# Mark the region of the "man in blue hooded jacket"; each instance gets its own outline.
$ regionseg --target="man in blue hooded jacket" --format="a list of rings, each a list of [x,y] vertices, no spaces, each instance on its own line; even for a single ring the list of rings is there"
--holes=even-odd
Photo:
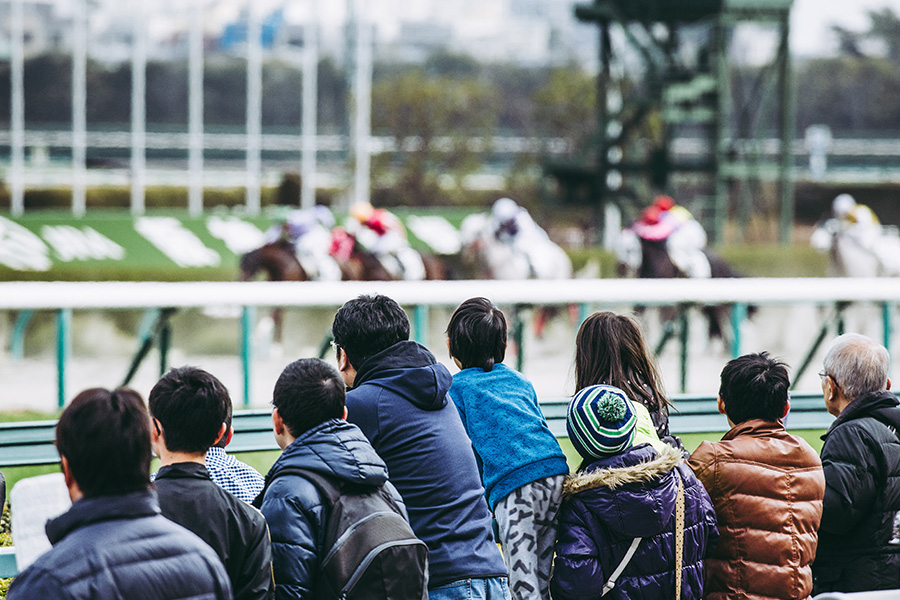
[[[404,499],[413,531],[429,548],[429,600],[482,599],[509,599],[507,569],[491,534],[491,520],[473,451],[458,413],[447,393],[453,380],[450,373],[424,346],[409,340],[410,323],[402,308],[389,297],[363,295],[344,304],[337,313],[332,326],[339,370],[349,388],[346,399],[349,421],[358,426],[387,465],[391,480]]]

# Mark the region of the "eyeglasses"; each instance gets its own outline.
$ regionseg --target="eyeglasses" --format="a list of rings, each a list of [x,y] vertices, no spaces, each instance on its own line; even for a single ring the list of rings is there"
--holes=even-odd
[[[337,351],[342,347],[336,343],[334,339],[333,338],[330,342],[330,344],[332,348],[334,351]]]
[[[828,373],[823,370],[818,373],[818,375],[824,382],[824,379],[829,378],[831,379],[834,385],[834,386],[838,387],[837,381],[836,380],[834,376]]]

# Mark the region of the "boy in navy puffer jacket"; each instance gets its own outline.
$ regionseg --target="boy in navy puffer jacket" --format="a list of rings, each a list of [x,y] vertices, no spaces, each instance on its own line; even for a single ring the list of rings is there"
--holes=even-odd
[[[499,525],[499,540],[508,564],[510,590],[514,600],[550,599],[549,581],[563,482],[569,471],[565,456],[545,420],[532,384],[519,373],[502,364],[507,344],[507,329],[504,314],[486,298],[472,298],[462,303],[452,315],[447,331],[450,354],[462,371],[453,376],[450,395],[459,413],[476,455],[487,499]]]
[[[584,460],[577,474],[567,480],[559,520],[559,530],[551,589],[554,599],[599,598],[610,583],[614,584],[605,597],[631,600],[676,597],[676,502],[680,479],[683,485],[684,521],[681,578],[681,597],[687,600],[702,598],[704,584],[703,559],[718,537],[714,509],[706,491],[682,460],[681,453],[673,448],[664,448],[660,453],[647,444],[633,445],[637,419],[631,402],[619,388],[598,385],[585,388],[576,395],[568,409],[567,424],[570,440]],[[620,564],[624,567],[616,580],[610,581]],[[630,559],[624,558],[634,543],[637,547]]]

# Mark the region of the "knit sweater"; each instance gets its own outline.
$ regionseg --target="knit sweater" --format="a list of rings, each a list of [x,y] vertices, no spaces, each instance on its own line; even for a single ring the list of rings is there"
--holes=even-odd
[[[492,510],[497,503],[517,488],[546,477],[569,473],[566,460],[558,442],[551,432],[542,413],[533,386],[523,375],[501,363],[486,372],[480,368],[464,369],[453,377],[450,395],[457,408],[478,460],[487,499]]]

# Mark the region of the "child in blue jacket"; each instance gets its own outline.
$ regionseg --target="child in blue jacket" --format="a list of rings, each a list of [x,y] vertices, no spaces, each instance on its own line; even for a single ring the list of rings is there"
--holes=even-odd
[[[449,352],[461,371],[454,376],[450,392],[472,444],[479,465],[488,503],[499,525],[499,538],[509,569],[510,590],[514,599],[549,598],[549,581],[562,487],[568,468],[565,457],[558,442],[549,429],[541,410],[532,384],[521,374],[503,364],[507,342],[507,326],[503,313],[486,298],[472,298],[462,303],[452,315],[447,331]]]

